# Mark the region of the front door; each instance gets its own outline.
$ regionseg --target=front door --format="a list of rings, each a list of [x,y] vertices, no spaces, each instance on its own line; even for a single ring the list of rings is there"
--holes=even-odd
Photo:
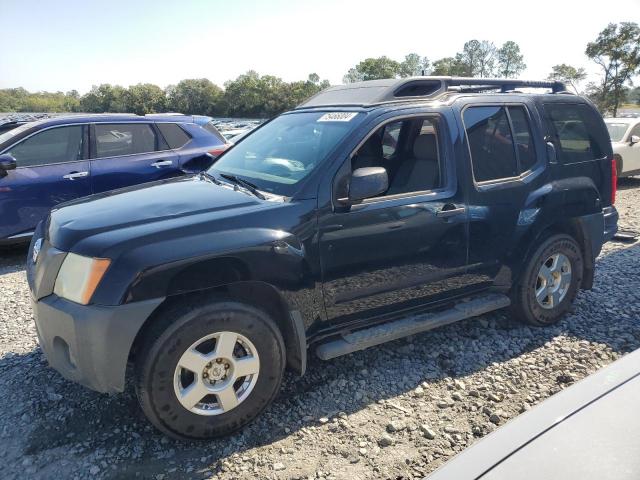
[[[386,168],[389,178],[389,189],[382,195],[342,209],[338,208],[319,217],[321,263],[326,311],[330,321],[347,321],[351,315],[359,317],[380,315],[418,306],[447,298],[465,290],[467,286],[465,275],[467,260],[467,217],[463,192],[456,179],[451,146],[446,143],[441,117],[413,117],[388,122],[374,131],[353,156],[346,167],[348,174],[355,169],[375,166]],[[334,202],[346,193],[340,191],[345,183],[338,173]]]
[[[182,173],[180,169],[179,155],[173,150],[169,149],[153,124],[141,122],[137,123],[97,123],[91,126],[92,150],[91,160],[93,191],[96,193],[176,176]]]
[[[11,155],[16,159],[17,169],[8,171],[6,176],[0,178],[0,239],[17,238],[23,235],[27,236],[32,232],[39,221],[43,219],[56,204],[91,194],[90,168],[87,156],[85,125],[71,125],[51,128],[38,132],[20,141],[3,152]]]

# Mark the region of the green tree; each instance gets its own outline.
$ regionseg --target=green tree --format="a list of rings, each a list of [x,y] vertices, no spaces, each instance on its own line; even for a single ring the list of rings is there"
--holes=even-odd
[[[497,58],[497,49],[493,43],[485,40],[478,40],[474,39],[464,43],[463,51],[456,55],[456,60],[462,67],[465,76],[476,77],[490,77],[495,75],[496,62]]]
[[[79,101],[80,103],[79,107],[81,111],[92,113],[102,113],[106,112],[121,113],[127,112],[128,104],[127,91],[122,87],[117,85],[113,86],[109,84],[102,84],[98,86],[93,86],[89,92],[81,97]]]
[[[586,79],[587,75],[585,69],[581,67],[577,68],[564,63],[555,65],[552,68],[552,72],[548,75],[547,79],[562,82],[572,87],[577,94],[578,92],[578,85]]]
[[[126,107],[132,112],[140,115],[165,111],[166,99],[164,91],[157,85],[146,83],[148,84],[139,84],[130,86],[124,95]]]
[[[167,100],[167,106],[169,110],[187,114],[218,115],[222,113],[219,103],[222,97],[223,93],[222,89],[207,79],[187,79],[180,81],[176,86],[171,86],[166,88]]]
[[[368,58],[358,63],[355,67],[351,68],[343,78],[344,83],[351,83],[361,81],[380,79],[395,78],[400,74],[400,63],[385,56],[375,58]]]
[[[588,43],[585,53],[592,60],[601,67],[602,74],[600,83],[595,91],[598,96],[598,105],[605,112],[612,112],[613,116],[617,116],[617,110],[623,98],[625,87],[630,84],[633,77],[638,71],[640,64],[640,28],[635,22],[623,22],[619,25],[611,23],[601,31],[596,40]]]
[[[515,42],[511,41],[506,41],[497,51],[497,72],[500,77],[505,78],[517,78],[521,72],[525,70],[526,66],[523,55],[521,54],[519,45]]]
[[[438,60],[433,63],[433,67],[431,73],[432,75],[441,76],[469,76],[468,72],[465,65],[461,63],[460,54],[455,57],[446,57]]]
[[[404,60],[399,65],[399,76],[403,78],[415,76],[427,75],[429,72],[430,63],[427,57],[422,57],[416,53],[411,53],[406,55]]]
[[[280,78],[269,75],[260,76],[256,71],[249,71],[234,80],[226,82],[223,98],[226,114],[232,116],[268,117],[281,112],[286,102],[286,84]]]

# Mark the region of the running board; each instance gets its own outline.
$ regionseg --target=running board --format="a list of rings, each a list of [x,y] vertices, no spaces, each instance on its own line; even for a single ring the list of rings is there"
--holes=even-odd
[[[321,344],[316,349],[317,356],[323,360],[327,360],[394,340],[426,331],[442,326],[486,313],[509,306],[511,302],[508,296],[503,294],[491,293],[466,301],[462,301],[450,309],[438,312],[413,315],[409,317],[344,334],[337,338]]]

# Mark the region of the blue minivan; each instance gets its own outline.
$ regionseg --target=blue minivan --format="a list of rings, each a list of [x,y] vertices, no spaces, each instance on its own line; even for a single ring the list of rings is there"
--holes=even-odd
[[[94,114],[55,117],[25,124],[0,135],[0,244],[10,244],[28,240],[37,224],[56,204],[92,194],[189,173],[197,173],[209,167],[215,158],[230,145],[217,130],[209,116],[163,115],[141,116],[130,114]]]

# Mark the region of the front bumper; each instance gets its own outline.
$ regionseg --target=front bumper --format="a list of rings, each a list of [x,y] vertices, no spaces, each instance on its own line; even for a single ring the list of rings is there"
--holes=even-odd
[[[124,390],[125,374],[128,358],[134,339],[144,322],[164,299],[156,299],[117,306],[80,305],[52,294],[37,301],[32,299],[35,321],[40,344],[51,367],[68,379],[100,392],[118,392]]]
[[[604,221],[604,241],[610,241],[614,237],[618,230],[618,223],[619,215],[616,208],[612,205],[603,209]]]

